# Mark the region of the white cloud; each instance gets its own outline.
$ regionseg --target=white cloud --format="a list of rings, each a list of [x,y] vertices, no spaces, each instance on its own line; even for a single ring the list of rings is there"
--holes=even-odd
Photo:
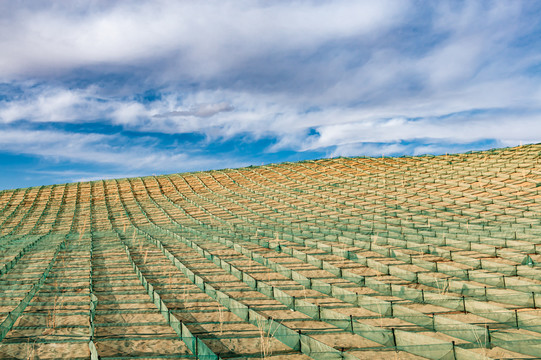
[[[70,181],[77,181],[93,177],[112,176],[119,177],[137,174],[137,176],[154,173],[169,173],[183,171],[205,170],[211,168],[222,168],[226,165],[231,166],[245,166],[250,163],[228,155],[218,157],[206,155],[192,149],[178,148],[166,149],[155,146],[152,139],[131,139],[121,135],[113,135],[73,133],[62,131],[14,129],[10,128],[2,128],[0,132],[0,152],[29,155],[58,162],[66,162],[74,164],[90,164],[103,169],[90,173],[79,170],[63,171],[55,175]]]
[[[47,89],[19,100],[8,102],[4,108],[0,108],[0,119],[5,123],[14,123],[18,120],[27,120],[35,122],[66,122],[77,123],[93,121],[108,122],[132,131],[173,134],[180,133],[198,133],[206,136],[209,141],[228,140],[239,136],[250,142],[264,137],[275,138],[277,142],[266,150],[271,152],[283,150],[306,151],[366,142],[375,143],[418,140],[423,138],[458,143],[464,143],[485,139],[493,139],[515,141],[535,141],[541,138],[540,113],[538,102],[541,87],[531,79],[517,78],[469,85],[461,89],[443,90],[427,96],[421,95],[399,98],[393,103],[376,103],[353,107],[326,107],[316,111],[300,112],[297,104],[280,101],[280,96],[275,97],[231,91],[201,91],[182,99],[171,97],[145,104],[132,100],[115,99],[102,101],[96,89],[91,88],[84,90]],[[318,132],[319,136],[308,136],[310,128]]]
[[[482,117],[474,117],[468,114],[459,115],[446,119],[437,118],[408,121],[400,119],[384,120],[372,123],[364,122],[324,126],[317,129],[320,135],[311,139],[298,147],[303,150],[310,150],[337,146],[336,154],[344,154],[353,155],[353,151],[361,151],[357,154],[373,154],[375,145],[367,145],[363,143],[382,143],[380,153],[399,153],[407,148],[396,145],[384,145],[402,141],[423,143],[424,140],[429,143],[436,142],[450,150],[458,144],[472,143],[486,139],[494,139],[505,145],[517,145],[521,142],[526,143],[540,142],[541,136],[541,117],[537,115],[512,115],[494,113],[488,120]],[[392,149],[385,147],[392,146]]]
[[[116,101],[110,106],[113,108],[111,113],[109,116],[111,117],[114,124],[119,124],[124,125],[128,128],[136,127],[145,122],[145,119],[149,119],[150,115],[149,111],[141,104],[133,101],[128,101],[124,102],[120,101]],[[103,114],[108,117],[107,114]]]
[[[216,161],[216,154],[204,155],[209,145],[228,140],[247,142],[264,139],[272,142],[261,154],[285,150],[325,152],[330,155],[380,154],[463,148],[464,144],[487,140],[506,145],[541,141],[541,83],[538,69],[541,62],[540,29],[530,2],[502,2],[316,1],[275,2],[245,1],[182,2],[162,0],[113,3],[105,1],[0,3],[0,79],[8,83],[0,85],[0,122],[7,126],[0,136],[0,151],[116,166],[128,173],[133,169],[171,169],[174,163],[193,168],[232,166],[236,160]],[[104,135],[40,129],[78,128],[81,123],[102,123],[104,127],[140,132],[147,140],[133,140],[128,133]],[[205,140],[194,144],[189,153],[181,141],[164,146],[156,133],[204,135]],[[143,97],[147,89],[159,94],[153,99]]]
[[[21,120],[27,120],[33,122],[80,122],[94,120],[110,110],[109,105],[105,102],[100,101],[96,96],[96,90],[92,87],[85,89],[77,89],[71,90],[60,87],[42,86],[36,87],[24,87],[25,92],[24,96],[8,102],[0,103],[0,122],[9,123]]]
[[[400,18],[408,3],[401,1],[360,2],[347,0],[331,2],[276,2],[264,4],[250,1],[237,1],[185,2],[163,1],[153,1],[117,3],[113,6],[88,6],[82,3],[65,7],[65,2],[54,2],[49,6],[38,6],[32,3],[26,8],[3,4],[2,28],[10,30],[0,34],[0,44],[4,54],[0,59],[0,78],[8,79],[14,76],[66,70],[88,65],[111,64],[135,65],[153,59],[173,56],[174,73],[210,75],[228,68],[252,57],[279,51],[287,51],[313,47],[336,38],[364,35],[387,28]]]
[[[232,106],[226,102],[220,102],[222,103],[208,104],[198,104],[194,106],[188,110],[177,110],[155,115],[152,117],[163,118],[182,116],[192,116],[204,118],[210,117],[218,113],[223,112],[228,112],[234,110]]]
[[[150,149],[146,149],[141,146],[129,144],[118,135],[86,134],[46,130],[34,130],[12,129],[7,128],[0,131],[0,151],[7,151],[12,153],[38,156],[63,161],[74,161],[78,162],[117,165],[121,165],[125,168],[147,168],[153,165],[159,168],[171,160],[181,161],[186,160],[186,156],[181,154],[172,155]]]

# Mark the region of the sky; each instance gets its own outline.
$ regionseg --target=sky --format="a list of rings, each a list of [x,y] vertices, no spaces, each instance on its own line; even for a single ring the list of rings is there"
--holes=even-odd
[[[242,1],[105,0],[0,1],[0,189],[6,189],[69,182],[227,168],[339,156],[392,156],[453,153],[541,142],[541,1],[385,1]]]

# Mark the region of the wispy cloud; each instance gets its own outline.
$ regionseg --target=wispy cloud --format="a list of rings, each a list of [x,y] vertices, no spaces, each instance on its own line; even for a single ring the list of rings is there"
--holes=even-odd
[[[227,112],[235,110],[231,105],[225,102],[213,104],[198,104],[194,106],[189,110],[180,110],[172,111],[161,114],[157,114],[152,117],[163,118],[182,116],[182,117],[189,116],[193,116],[197,117],[204,118],[210,117],[221,112]]]
[[[166,149],[157,147],[151,138],[135,139],[121,135],[107,135],[91,133],[72,133],[63,131],[39,130],[30,130],[3,128],[0,132],[0,151],[44,157],[56,161],[68,161],[74,163],[99,164],[116,167],[122,171],[150,171],[154,172],[166,170],[173,171],[177,169],[202,169],[219,166],[222,161],[209,157],[203,157],[190,149],[180,152],[176,149]],[[242,164],[239,160],[229,159],[240,164]]]

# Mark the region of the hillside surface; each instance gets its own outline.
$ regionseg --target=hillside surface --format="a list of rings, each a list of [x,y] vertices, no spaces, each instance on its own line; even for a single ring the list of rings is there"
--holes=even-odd
[[[541,231],[541,144],[456,155],[389,158],[342,158],[213,171],[35,187],[0,192],[0,359],[126,359],[130,358],[161,359],[301,359],[524,359],[541,357]]]

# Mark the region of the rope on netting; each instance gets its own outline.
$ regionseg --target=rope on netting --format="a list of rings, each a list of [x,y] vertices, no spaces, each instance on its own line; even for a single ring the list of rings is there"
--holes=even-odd
[[[88,344],[91,356],[91,360],[99,360],[99,357],[97,349],[93,340],[90,340]]]

